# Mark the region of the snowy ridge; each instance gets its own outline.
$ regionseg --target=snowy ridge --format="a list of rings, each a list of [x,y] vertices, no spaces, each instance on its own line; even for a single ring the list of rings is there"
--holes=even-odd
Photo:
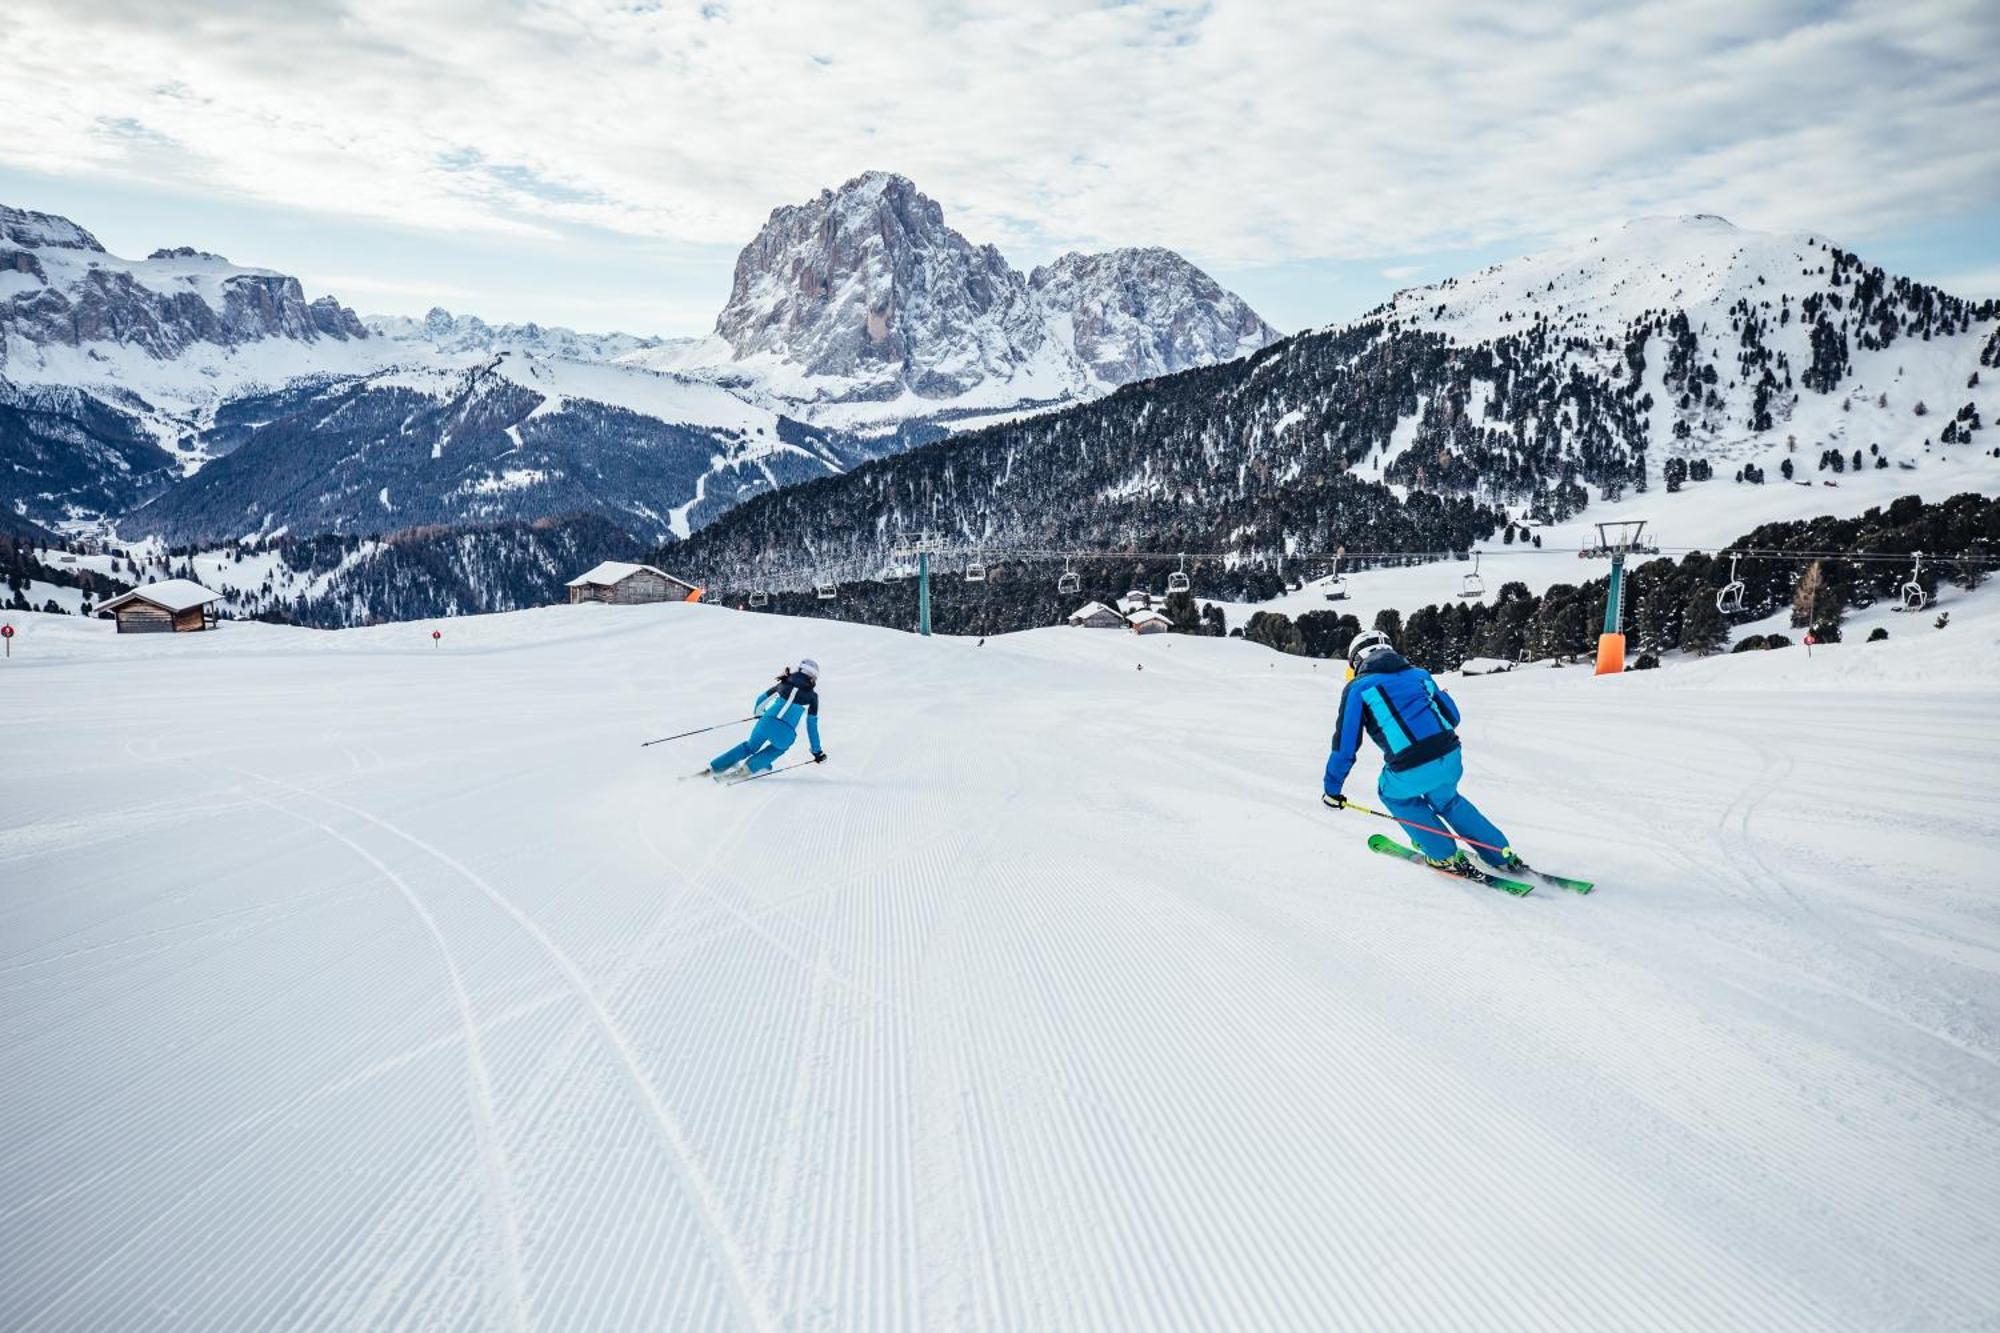
[[[25,887],[10,904],[0,1117],[18,1150],[0,1163],[0,1310],[27,1327],[269,1324],[714,1328],[1903,1328],[1976,1326],[2000,1299],[1991,1248],[2000,946],[1980,870],[1999,849],[1983,804],[2000,738],[2000,597],[1958,597],[1951,631],[1709,662],[1603,681],[1569,670],[1449,682],[1467,716],[1469,790],[1532,856],[1600,881],[1597,893],[1507,899],[1366,853],[1367,819],[1324,812],[1315,795],[1333,689],[1325,670],[1240,643],[1049,630],[973,643],[690,607],[566,607],[429,624],[323,634],[236,623],[213,635],[118,639],[107,625],[29,616],[8,671],[13,730],[44,762],[0,775],[0,872]],[[824,663],[829,764],[735,790],[670,782],[711,747],[639,751],[634,740],[696,724],[803,650]],[[100,703],[160,689],[211,720],[202,746]],[[1897,738],[1869,751],[1823,721],[1832,705]],[[1176,719],[1133,745],[1134,711]],[[333,691],[346,707],[301,714],[296,701]]]
[[[450,353],[487,353],[511,351],[549,358],[588,361],[609,361],[642,350],[683,345],[690,341],[617,333],[594,334],[535,323],[492,325],[474,315],[456,316],[441,307],[433,307],[422,319],[384,315],[368,316],[362,322],[374,335]]]
[[[1475,348],[1533,332],[1557,364],[1629,389],[1647,409],[1650,477],[1657,484],[1670,457],[1706,457],[1731,470],[1746,461],[1774,474],[1797,446],[1812,451],[1793,464],[1814,471],[1819,450],[1867,451],[1866,467],[1875,468],[1876,445],[1913,467],[1925,453],[1940,457],[1938,430],[1965,408],[1986,423],[2000,410],[2000,377],[1979,375],[1983,350],[2000,330],[1994,314],[1933,330],[1930,317],[1943,295],[1869,268],[1821,236],[1749,231],[1713,214],[1641,218],[1608,235],[1490,266],[1473,274],[1402,292],[1369,317]],[[1475,422],[1484,420],[1494,381],[1474,379],[1465,412]],[[1864,317],[1859,296],[1872,287],[1877,315]],[[1642,366],[1636,380],[1627,378],[1635,352]],[[1820,326],[1827,330],[1825,346],[1815,349]]]
[[[1782,295],[1794,302],[1823,287],[1830,242],[1816,235],[1764,233],[1740,228],[1715,215],[1639,218],[1606,235],[1499,263],[1465,276],[1397,293],[1384,311],[1467,343],[1487,341],[1518,329],[1524,318],[1539,314],[1563,335],[1593,338],[1624,334],[1630,325],[1651,312],[1682,310],[1693,320],[1728,321],[1728,308],[1745,295],[1776,302]]]

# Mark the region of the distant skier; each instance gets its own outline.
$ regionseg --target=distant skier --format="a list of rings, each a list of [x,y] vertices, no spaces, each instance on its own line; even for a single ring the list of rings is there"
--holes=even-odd
[[[821,670],[816,661],[808,658],[779,674],[776,683],[759,694],[752,709],[757,718],[748,739],[712,759],[706,772],[718,778],[742,763],[751,775],[766,772],[796,741],[797,721],[803,714],[814,763],[824,763],[827,758],[819,737],[817,681]]]
[[[1473,867],[1451,838],[1414,825],[1451,828],[1466,838],[1503,850],[1477,849],[1484,860],[1501,872],[1526,869],[1500,830],[1457,790],[1464,771],[1456,730],[1462,718],[1454,702],[1429,674],[1395,652],[1386,633],[1369,631],[1354,637],[1347,658],[1354,674],[1343,691],[1323,783],[1323,802],[1336,810],[1347,805],[1341,790],[1354,764],[1364,730],[1384,752],[1384,767],[1378,781],[1379,795],[1432,867],[1463,876]]]

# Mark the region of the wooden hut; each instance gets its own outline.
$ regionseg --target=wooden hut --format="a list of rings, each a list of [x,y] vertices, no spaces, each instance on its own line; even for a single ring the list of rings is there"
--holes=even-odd
[[[1154,610],[1141,610],[1129,618],[1129,625],[1134,633],[1144,635],[1168,633],[1172,627],[1171,621],[1163,614]]]
[[[700,600],[702,589],[652,566],[616,561],[605,561],[567,583],[569,603],[596,602],[616,604],[636,604]]]
[[[105,602],[95,613],[99,617],[115,617],[118,633],[189,632],[210,630],[216,627],[217,619],[213,606],[223,596],[187,579],[171,579],[146,585]]]
[[[1097,601],[1091,601],[1080,607],[1067,618],[1067,624],[1073,627],[1100,628],[1122,628],[1125,623],[1124,617],[1115,609]]]

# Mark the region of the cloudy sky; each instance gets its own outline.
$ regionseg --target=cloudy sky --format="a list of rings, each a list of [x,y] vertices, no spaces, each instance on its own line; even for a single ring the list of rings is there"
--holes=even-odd
[[[0,47],[0,202],[70,214],[121,255],[185,243],[294,273],[366,312],[419,312],[435,303],[489,317],[672,334],[705,332],[726,294],[734,255],[772,209],[872,168],[901,171],[944,206],[949,223],[1025,268],[1068,249],[1156,243],[1182,250],[1288,330],[1354,315],[1388,293],[1638,215],[1706,210],[1758,228],[1816,230],[1879,262],[1973,296],[2000,296],[2000,10],[1995,0],[1894,0],[1890,3],[1721,2],[1359,5],[1320,0],[1074,0],[696,0],[9,0]]]

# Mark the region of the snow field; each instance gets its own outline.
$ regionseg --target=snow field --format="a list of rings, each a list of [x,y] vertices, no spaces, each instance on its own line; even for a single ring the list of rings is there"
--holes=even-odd
[[[2000,599],[1975,594],[1944,631],[1696,663],[1599,682],[1577,669],[1447,681],[1467,713],[1469,791],[1529,855],[1603,887],[1513,900],[1365,852],[1377,822],[1316,803],[1339,670],[1240,643],[1052,629],[973,643],[697,607],[569,607],[424,625],[323,633],[233,623],[214,635],[117,638],[106,624],[33,616],[1,681],[0,967],[0,1323],[9,1327],[1084,1328],[1940,1328],[1979,1325],[2000,1309],[1989,1246],[2000,1217],[2000,912],[1993,890]],[[637,741],[741,714],[778,667],[809,653],[824,663],[826,765],[733,789],[673,780],[733,740],[733,730],[642,750]]]

